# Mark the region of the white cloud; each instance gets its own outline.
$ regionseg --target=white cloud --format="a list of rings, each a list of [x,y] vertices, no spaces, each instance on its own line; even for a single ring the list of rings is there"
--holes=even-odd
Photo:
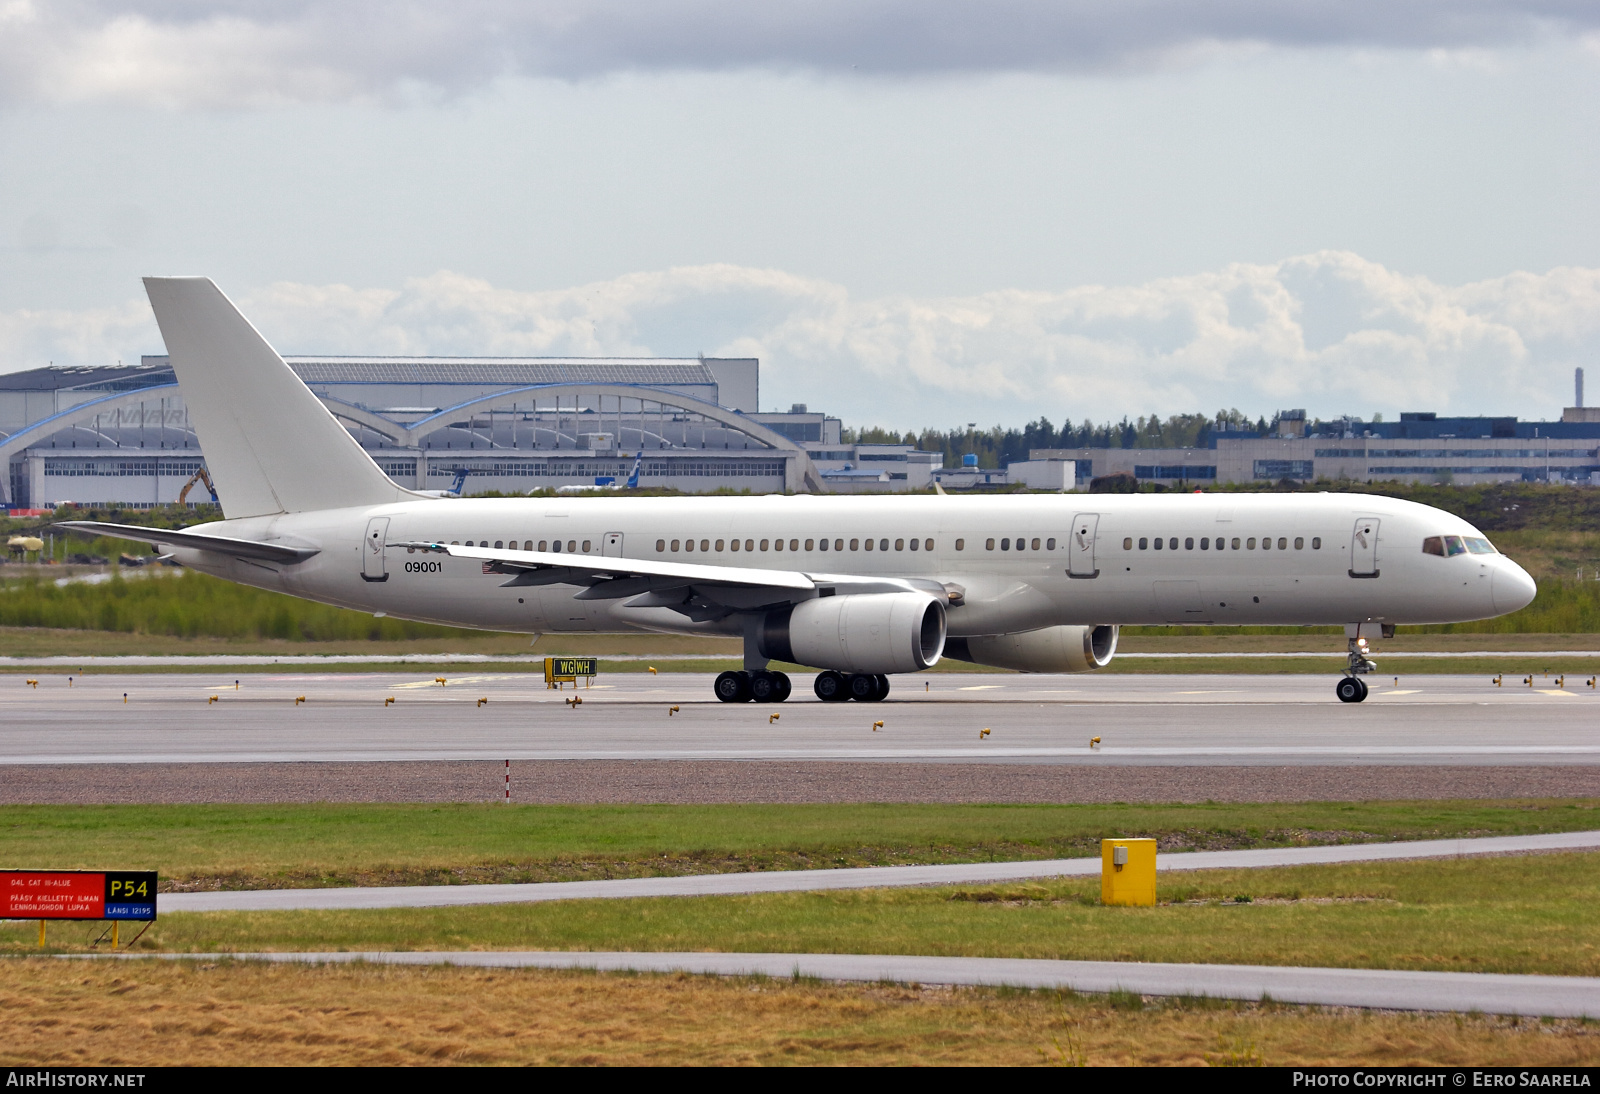
[[[647,272],[556,291],[521,292],[445,271],[386,290],[279,283],[237,296],[242,309],[283,352],[504,355],[752,355],[761,357],[764,407],[803,401],[856,422],[916,427],[971,419],[1020,423],[1044,414],[1052,421],[1239,407],[1252,415],[1300,405],[1321,416],[1418,408],[1464,414],[1552,415],[1568,400],[1571,366],[1594,359],[1600,347],[1600,270],[1567,268],[1452,287],[1401,274],[1346,252],[1319,252],[1268,265],[1244,265],[1128,286],[1085,286],[1057,292],[1012,289],[959,298],[855,298],[840,285],[772,270],[716,265]],[[0,315],[0,359],[13,365],[130,359],[160,347],[145,306],[137,301],[117,310]]]
[[[0,0],[0,97],[49,101],[112,100],[207,106],[386,98],[416,87],[455,92],[516,75],[578,79],[625,71],[771,68],[867,75],[1144,69],[1271,47],[1413,49],[1462,58],[1537,39],[1592,36],[1600,27],[1600,12],[1592,5],[1551,0],[1315,0],[1287,4],[1277,0],[1146,0],[1116,4],[1095,0],[812,0],[806,3],[754,4],[732,0],[420,0],[317,2],[309,0],[83,0],[58,3]]]

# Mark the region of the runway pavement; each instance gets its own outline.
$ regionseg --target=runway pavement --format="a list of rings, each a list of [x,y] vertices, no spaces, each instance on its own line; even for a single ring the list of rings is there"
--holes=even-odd
[[[373,952],[65,955],[62,960],[113,960],[256,961],[299,964],[352,963],[461,966],[473,968],[550,968],[784,978],[803,976],[839,981],[998,986],[1105,993],[1124,990],[1142,995],[1202,997],[1311,1005],[1576,1018],[1600,1016],[1600,978],[1352,969],[866,954],[573,952],[532,951]]]
[[[1044,878],[1099,875],[1103,865],[1098,857],[1068,859],[809,870],[786,870],[547,883],[316,888],[220,891],[164,894],[159,897],[159,912],[357,910],[529,903],[564,900],[736,895],[758,893],[977,884]],[[1600,831],[1513,836],[1164,854],[1158,857],[1158,872],[1177,872],[1212,869],[1250,869],[1304,865],[1600,849]]]
[[[0,764],[64,764],[548,760],[857,761],[1109,766],[1600,765],[1599,696],[1579,678],[1493,685],[1487,676],[1377,677],[1367,703],[1346,706],[1333,699],[1334,675],[1057,676],[953,674],[895,678],[891,698],[879,704],[822,704],[811,695],[809,678],[797,677],[794,697],[785,705],[723,704],[712,699],[710,674],[617,674],[586,688],[548,691],[536,675],[465,672],[438,677],[413,673],[88,675],[71,680],[60,674],[0,678]]]

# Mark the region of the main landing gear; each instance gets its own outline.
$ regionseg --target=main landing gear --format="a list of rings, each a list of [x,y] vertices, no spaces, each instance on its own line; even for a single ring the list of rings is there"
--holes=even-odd
[[[718,699],[724,702],[783,702],[789,698],[793,686],[785,673],[762,670],[753,672],[743,671],[727,671],[720,674],[714,683],[714,690]]]
[[[1365,637],[1348,638],[1348,656],[1347,675],[1341,678],[1336,685],[1336,696],[1343,703],[1360,703],[1368,697],[1369,689],[1361,676],[1375,671],[1378,665],[1369,658],[1368,642]]]
[[[841,702],[851,700],[862,702],[881,702],[889,693],[890,687],[888,676],[881,674],[842,674],[830,669],[818,674],[814,683],[815,694],[825,702]]]

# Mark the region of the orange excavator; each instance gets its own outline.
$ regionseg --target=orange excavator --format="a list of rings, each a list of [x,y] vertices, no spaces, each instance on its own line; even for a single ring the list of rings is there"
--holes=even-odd
[[[178,496],[177,502],[180,506],[186,504],[189,493],[197,483],[203,483],[210,495],[212,503],[218,503],[218,498],[214,484],[206,468],[203,466],[198,469],[181,490]]]

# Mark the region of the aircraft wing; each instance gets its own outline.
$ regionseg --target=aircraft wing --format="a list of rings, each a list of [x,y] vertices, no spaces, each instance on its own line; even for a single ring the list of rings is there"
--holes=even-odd
[[[247,540],[211,534],[89,521],[58,522],[51,527],[93,536],[103,536],[157,545],[167,545],[212,552],[240,558],[288,564],[301,562],[319,553],[317,548],[301,547],[275,543]]]
[[[511,575],[505,586],[560,584],[588,586],[573,596],[580,600],[631,598],[629,607],[668,607],[697,619],[719,618],[733,611],[748,610],[835,593],[890,592],[920,589],[944,596],[945,588],[936,582],[860,576],[803,573],[799,571],[688,563],[676,561],[526,551],[426,542],[389,543],[388,547],[402,547],[482,561],[485,572]]]
[[[714,585],[741,586],[810,593],[817,585],[808,575],[793,571],[703,565],[670,561],[473,547],[433,542],[388,543],[389,547],[402,547],[484,561],[485,572],[515,574],[509,585],[570,584],[589,585],[591,591],[612,582],[630,579],[645,579],[654,586],[681,586]],[[613,597],[596,595],[584,599],[608,599]]]

